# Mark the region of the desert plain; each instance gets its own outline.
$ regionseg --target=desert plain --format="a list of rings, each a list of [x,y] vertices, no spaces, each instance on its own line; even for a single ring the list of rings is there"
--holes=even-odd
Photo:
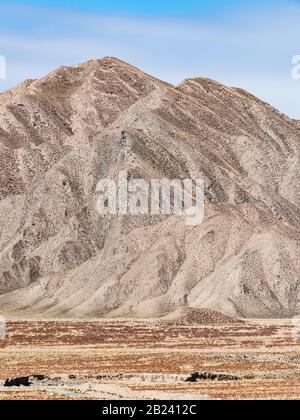
[[[54,320],[18,321],[8,321],[5,346],[0,349],[0,399],[69,400],[75,399],[94,400],[128,400],[132,399],[153,400],[196,400],[200,399],[227,400],[291,400],[300,398],[300,341],[290,320],[248,320],[242,323],[213,326],[197,325],[188,326],[171,324],[153,320],[142,321],[136,320],[104,320],[74,321]],[[192,372],[235,376],[237,380],[222,381],[216,380],[200,380],[196,382],[185,382]],[[29,376],[32,384],[28,387],[3,387],[5,379]]]

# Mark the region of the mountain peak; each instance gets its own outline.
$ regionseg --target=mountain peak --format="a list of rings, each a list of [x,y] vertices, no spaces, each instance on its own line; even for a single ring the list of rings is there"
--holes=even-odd
[[[71,67],[61,67],[40,80],[27,82],[1,96],[0,107],[0,261],[0,312],[46,317],[159,316],[185,306],[218,310],[230,315],[250,317],[289,316],[300,312],[299,280],[300,220],[299,184],[300,126],[250,94],[206,78],[187,79],[175,88],[116,58],[107,57]],[[97,195],[96,186],[99,180],[114,178],[121,169],[142,179],[172,179],[201,178],[205,181],[206,218],[202,224],[192,228],[186,225],[183,217],[155,215],[101,217],[96,210]]]

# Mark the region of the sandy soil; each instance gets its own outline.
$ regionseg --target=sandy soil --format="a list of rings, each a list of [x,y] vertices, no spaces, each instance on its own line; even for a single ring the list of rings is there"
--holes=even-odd
[[[0,349],[0,385],[8,378],[39,374],[47,377],[42,381],[32,380],[33,384],[28,388],[8,388],[0,387],[0,399],[195,399],[211,398],[218,399],[300,399],[300,341],[293,339],[293,330],[288,321],[277,322],[269,320],[262,322],[251,321],[244,325],[210,326],[194,326],[190,327],[165,325],[152,322],[120,321],[90,321],[86,322],[54,321],[12,321],[8,323],[5,347]],[[184,380],[194,371],[210,373],[218,373],[238,376],[240,380],[231,382],[201,381],[197,383],[188,383]]]

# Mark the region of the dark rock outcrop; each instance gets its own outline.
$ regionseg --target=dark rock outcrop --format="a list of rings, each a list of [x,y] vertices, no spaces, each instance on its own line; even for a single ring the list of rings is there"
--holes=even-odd
[[[22,377],[18,378],[8,379],[5,381],[4,387],[19,387],[21,386],[28,387],[32,384],[29,379],[29,377]]]
[[[229,375],[223,374],[203,373],[196,372],[192,374],[191,375],[191,376],[186,379],[186,382],[190,382],[207,381],[238,381],[240,378],[236,376]]]

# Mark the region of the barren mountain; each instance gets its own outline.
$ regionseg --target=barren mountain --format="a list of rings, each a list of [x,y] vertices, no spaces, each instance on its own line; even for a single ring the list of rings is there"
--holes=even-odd
[[[42,79],[26,81],[14,89],[0,95],[0,312],[9,315],[71,318],[90,317],[152,317],[172,312],[182,306],[216,310],[232,316],[249,317],[284,317],[300,314],[300,199],[299,190],[300,121],[292,120],[250,94],[240,89],[226,87],[209,79],[189,79],[175,87],[154,78],[125,63],[113,58],[105,58],[71,68],[61,68]],[[114,178],[120,170],[127,170],[130,177],[147,179],[156,178],[201,178],[205,180],[206,213],[204,223],[198,226],[187,226],[183,217],[125,216],[101,217],[96,210],[96,185],[101,178]]]

